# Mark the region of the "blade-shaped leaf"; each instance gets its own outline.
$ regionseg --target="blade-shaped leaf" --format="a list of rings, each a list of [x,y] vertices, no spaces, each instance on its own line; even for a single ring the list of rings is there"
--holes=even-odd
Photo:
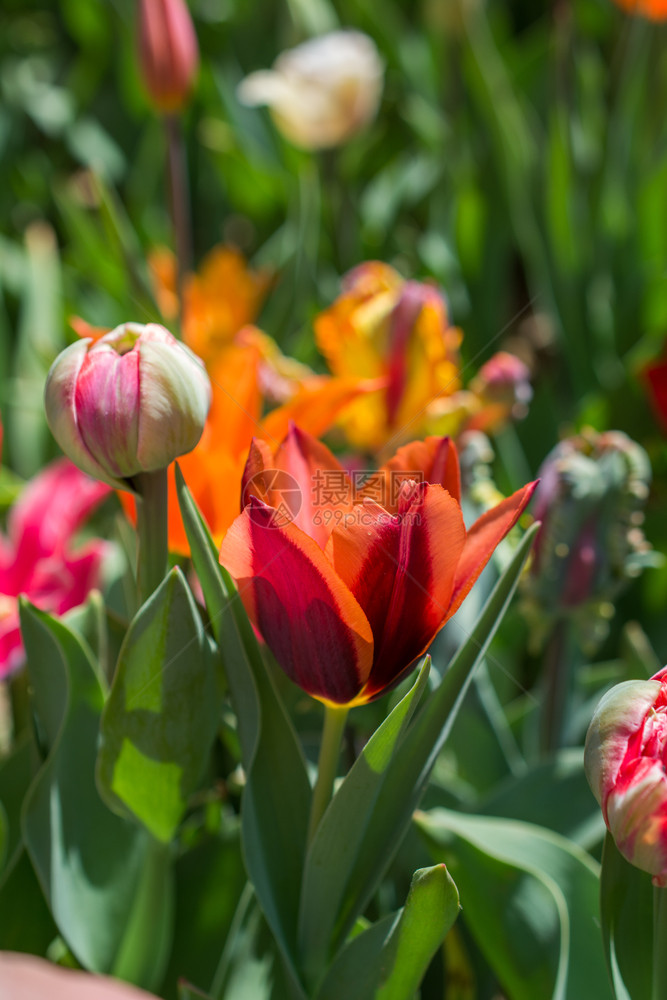
[[[460,909],[458,891],[445,866],[441,864],[415,872],[405,906],[398,913],[389,915],[353,938],[341,951],[331,966],[317,995],[317,1000],[339,1000],[342,996],[349,1000],[412,1000],[433,956],[457,918]]]
[[[565,748],[552,757],[535,763],[519,777],[508,779],[496,788],[476,806],[476,811],[485,815],[518,819],[546,827],[576,842],[586,850],[600,843],[605,829],[601,812],[591,793],[583,768],[583,750],[579,748]]]
[[[195,602],[180,569],[174,568],[133,619],[121,649],[112,687],[102,718],[101,745],[98,757],[98,780],[103,794],[112,809],[134,816],[158,841],[170,842],[186,810],[189,796],[196,790],[211,750],[218,722],[219,704],[214,667]]]
[[[195,567],[202,585],[209,617],[221,652],[232,701],[237,715],[244,766],[247,774],[242,806],[242,838],[247,870],[265,915],[290,971],[293,991],[298,997],[300,988],[295,970],[296,934],[301,876],[305,852],[311,790],[301,748],[286,710],[262,659],[254,633],[230,578],[219,564],[215,548],[207,528],[178,470],[177,485],[181,510]]]
[[[444,743],[471,678],[475,665],[482,659],[512,597],[537,529],[536,525],[527,531],[485,605],[476,625],[457,652],[439,686],[426,701],[413,720],[401,744],[400,752],[394,755],[384,774],[365,836],[358,849],[348,882],[349,889],[337,916],[333,943],[335,948],[344,941],[358,914],[364,910],[396,850],[420,801],[435,761]]]
[[[584,996],[609,997],[602,943],[597,925],[599,866],[588,854],[571,842],[546,829],[517,821],[469,815],[438,809],[418,815],[417,825],[426,838],[434,859],[446,859],[459,887],[466,924],[500,980],[514,1000],[531,1000],[538,995],[577,1000]]]
[[[25,848],[19,845],[0,877],[0,951],[24,951],[43,955],[58,932]]]
[[[13,384],[7,389],[7,424],[6,431],[12,458],[12,468],[26,478],[34,475],[44,463],[49,439],[43,404],[44,381],[50,365],[63,345],[61,314],[61,269],[57,238],[54,232],[46,223],[33,223],[26,231],[26,270],[16,348],[14,356]]]
[[[460,910],[458,889],[443,863],[433,867],[421,869],[414,874],[406,903],[399,923],[392,935],[391,946],[394,953],[393,963],[374,1000],[411,1000],[419,986],[433,956],[457,918]]]
[[[167,998],[175,995],[175,984],[180,979],[186,979],[192,987],[208,992],[219,961],[222,944],[227,940],[240,895],[247,883],[241,852],[240,831],[235,823],[230,828],[230,820],[223,818],[223,828],[219,833],[211,834],[179,856],[174,866],[175,884],[175,912],[174,941],[165,978]]]
[[[78,636],[61,623],[22,601],[21,624],[37,713],[44,702],[41,692],[48,692],[55,676],[63,686],[66,701],[59,731],[49,733],[50,753],[28,791],[23,808],[23,836],[35,870],[61,935],[82,965],[94,971],[115,971],[118,964],[133,981],[150,986],[158,983],[171,930],[170,901],[171,888],[169,862],[165,852],[142,831],[109,811],[100,797],[95,781],[95,765],[103,692],[88,651]],[[141,936],[136,932],[139,920],[142,928]]]
[[[0,874],[4,868],[6,859],[9,855],[9,823],[5,809],[0,801]]]
[[[14,748],[11,754],[0,763],[0,802],[6,823],[5,863],[9,864],[16,850],[20,848],[21,837],[20,816],[23,799],[37,769],[38,757],[34,742],[26,733]],[[0,873],[3,865],[0,860]]]
[[[299,939],[302,963],[310,976],[317,977],[326,966],[327,956],[337,916],[347,889],[358,851],[371,822],[376,800],[382,787],[383,778],[395,753],[400,753],[402,739],[427,684],[431,659],[427,657],[414,685],[371,737],[334,795],[321,821],[309,850],[304,872],[299,923]]]
[[[387,951],[392,935],[400,920],[401,911],[385,916],[350,940],[340,951],[328,969],[325,977],[316,995],[317,1000],[339,1000],[342,996],[347,1000],[369,1000],[373,997],[384,970],[389,963]]]
[[[600,911],[605,954],[616,1000],[653,1000],[653,888],[650,875],[638,869],[625,860],[618,850],[611,835],[607,832],[603,849],[600,892]]]

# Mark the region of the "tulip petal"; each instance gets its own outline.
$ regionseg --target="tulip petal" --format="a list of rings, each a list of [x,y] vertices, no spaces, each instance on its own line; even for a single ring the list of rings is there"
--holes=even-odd
[[[458,456],[455,445],[448,436],[442,437],[431,436],[425,439],[411,442],[399,448],[394,455],[377,473],[384,476],[388,483],[386,508],[394,512],[397,508],[398,491],[395,487],[403,479],[407,477],[443,486],[457,502],[460,502],[460,476]]]
[[[409,376],[408,366],[410,341],[423,306],[427,298],[431,297],[433,290],[428,286],[415,281],[406,281],[403,286],[397,303],[392,313],[389,327],[388,362],[388,370],[389,380],[386,392],[387,421],[390,427],[395,426],[396,419]]]
[[[458,609],[476,581],[499,543],[516,523],[530,500],[537,485],[537,481],[526,485],[485,513],[473,524],[467,535],[463,552],[457,570],[452,601],[451,615]]]
[[[354,402],[376,391],[384,384],[382,380],[352,377],[332,377],[318,375],[309,377],[292,399],[266,416],[263,421],[263,432],[265,437],[275,440],[283,440],[291,421],[314,435],[318,436],[326,432],[341,413]]]
[[[256,345],[233,343],[219,352],[215,363],[210,368],[212,391],[212,402],[204,437],[208,432],[206,447],[209,451],[245,457],[251,438],[259,432],[262,402],[259,375],[261,363],[261,355]]]
[[[96,463],[109,474],[122,480],[129,474],[133,475],[141,470],[138,457],[139,351],[133,350],[121,356],[113,347],[100,341],[84,358],[76,380],[74,396],[79,431],[83,443]]]
[[[340,463],[325,445],[291,423],[288,432],[273,456],[273,470],[286,475],[288,489],[291,481],[298,489],[298,506],[293,504],[293,522],[324,548],[334,526],[343,514],[352,507],[352,489],[349,476]],[[284,487],[278,491],[271,491],[264,501],[276,508],[289,499]]]
[[[373,639],[369,622],[355,597],[337,575],[317,543],[292,523],[277,523],[274,509],[253,497],[240,516],[236,518],[222,543],[220,560],[234,578],[246,610],[288,676],[311,696],[336,704],[345,704],[354,699],[367,680],[373,659]]]
[[[61,553],[77,530],[92,511],[110,492],[110,488],[105,484],[91,478],[79,470],[69,459],[62,458],[54,461],[30,481],[10,511],[8,519],[8,533],[17,553],[16,559],[18,563],[31,564],[38,559]]]
[[[47,422],[57,442],[67,441],[67,455],[82,469],[92,475],[122,490],[126,484],[120,479],[115,479],[108,475],[86,446],[78,423],[76,395],[79,376],[87,357],[90,340],[80,340],[68,346],[60,355],[48,373],[45,389],[45,407]]]
[[[411,497],[407,486],[403,488],[397,515],[392,515],[370,499],[355,508],[356,517],[335,528],[326,550],[337,572],[358,600],[370,622],[375,642],[375,654],[372,672],[363,693],[363,701],[369,701],[396,683],[413,662],[429,645],[450,614],[450,605],[458,561],[464,547],[465,529],[459,505],[441,486],[428,484],[415,484]]]
[[[128,984],[109,977],[61,967],[35,956],[4,951],[0,955],[0,977],[3,1000],[42,1000],[47,997],[51,1000],[134,1000],[158,1000],[155,996]]]
[[[270,445],[261,439],[253,438],[250,447],[242,478],[240,504],[241,512],[252,496],[271,506],[270,481],[264,473],[273,469],[273,455]]]

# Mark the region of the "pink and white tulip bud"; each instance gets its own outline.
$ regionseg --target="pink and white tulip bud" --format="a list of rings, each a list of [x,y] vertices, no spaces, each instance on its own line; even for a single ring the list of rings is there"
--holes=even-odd
[[[376,115],[382,91],[384,66],[373,40],[363,33],[350,30],[339,30],[317,37],[281,54],[272,69],[253,72],[241,82],[238,91],[239,101],[250,106],[267,105],[277,126],[284,136],[295,145],[308,150],[324,149],[340,145],[367,127]]]
[[[72,344],[57,357],[48,373],[45,390],[45,403],[47,420],[56,440],[64,452],[85,472],[119,489],[134,490],[133,476],[166,468],[175,458],[192,450],[201,437],[211,401],[211,387],[203,362],[162,326],[125,323],[98,340],[85,339]]]
[[[584,760],[587,777],[592,790],[601,806],[604,818],[619,850],[630,863],[653,876],[653,885],[667,888],[667,667],[648,680],[632,680],[617,685],[602,698],[595,712],[587,734]]]
[[[198,44],[192,19],[185,0],[139,0],[139,64],[144,83],[156,110],[165,113],[181,111],[188,97],[198,70],[199,60]]]

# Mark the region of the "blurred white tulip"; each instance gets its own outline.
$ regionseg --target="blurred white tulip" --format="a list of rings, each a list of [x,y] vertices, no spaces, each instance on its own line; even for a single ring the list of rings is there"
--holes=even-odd
[[[267,105],[278,128],[289,141],[302,148],[312,150],[334,147],[343,143],[365,128],[376,115],[382,90],[384,66],[373,40],[365,34],[350,30],[340,30],[317,37],[281,54],[277,59],[272,70],[260,71],[251,74],[242,81],[237,92],[240,101],[248,106]]]

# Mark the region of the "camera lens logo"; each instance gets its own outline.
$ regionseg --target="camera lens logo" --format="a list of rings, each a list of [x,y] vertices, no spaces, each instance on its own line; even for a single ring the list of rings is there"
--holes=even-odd
[[[302,495],[300,487],[296,479],[287,471],[272,469],[266,469],[257,473],[247,482],[243,491],[242,506],[246,506],[253,495],[274,508],[268,526],[274,528],[283,527],[294,519],[298,514],[302,505]]]

